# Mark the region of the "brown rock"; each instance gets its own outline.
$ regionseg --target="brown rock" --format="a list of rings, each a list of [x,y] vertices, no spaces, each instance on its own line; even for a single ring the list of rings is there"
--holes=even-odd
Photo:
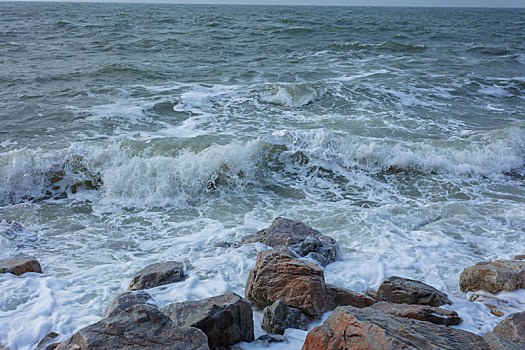
[[[259,252],[255,268],[251,270],[246,285],[246,298],[256,305],[263,308],[272,304],[278,300],[282,300],[288,306],[296,308],[310,317],[319,318],[324,312],[328,310],[331,303],[327,300],[325,286],[323,269],[316,264],[293,258],[286,248],[279,248]]]
[[[143,304],[153,304],[153,300],[151,296],[147,292],[143,291],[134,291],[130,292],[126,292],[117,296],[113,301],[109,304],[104,316],[106,318],[110,317],[115,316],[124,311],[130,307],[134,305]]]
[[[242,341],[250,342],[254,340],[254,334],[253,313],[250,303],[241,297],[233,293],[200,300],[183,302],[170,304],[161,309],[178,326],[196,327],[204,331],[208,338],[208,343],[211,349],[216,349],[230,346]]]
[[[309,332],[302,350],[332,350],[351,349],[368,350],[387,349],[391,350],[404,349],[418,349],[433,350],[452,349],[487,350],[487,344],[483,338],[471,333],[451,328],[443,327],[427,322],[397,317],[386,313],[372,307],[364,308],[356,308],[349,306],[343,306],[336,309],[321,326],[315,328]]]
[[[168,261],[164,263],[156,263],[147,266],[135,274],[129,286],[128,291],[145,289],[181,281],[184,277],[184,265],[181,263],[173,261]]]
[[[136,349],[154,349],[161,350],[165,349],[204,350],[209,349],[207,337],[200,329],[189,327],[177,327],[170,319],[154,306],[143,304],[131,307],[116,316],[104,319],[94,324],[81,329],[65,342],[58,346],[56,350],[85,350],[98,349],[102,350],[117,349],[127,350]]]
[[[473,266],[468,267],[464,269],[460,276],[460,287],[463,292],[482,290],[492,293],[496,293],[502,291],[511,291],[518,289],[525,288],[525,261],[495,261],[491,262],[480,262]]]
[[[0,273],[11,273],[18,276],[28,272],[33,272],[42,273],[42,270],[40,264],[36,259],[28,258],[16,258],[10,259],[0,260]]]
[[[525,311],[510,315],[503,321],[496,326],[492,332],[496,335],[507,340],[512,343],[525,344]]]
[[[60,344],[61,343],[56,342],[56,338],[60,335],[59,334],[54,332],[50,332],[43,338],[39,342],[34,350],[53,350],[57,348]]]
[[[259,231],[254,234],[243,237],[240,244],[245,244],[259,242],[274,248],[281,247],[288,247],[296,254],[300,257],[309,257],[315,260],[322,266],[324,266],[339,259],[341,255],[340,247],[336,240],[330,237],[322,235],[320,232],[308,226],[301,222],[279,217],[277,217],[268,228]]]
[[[367,307],[373,305],[376,301],[368,296],[344,288],[329,284],[326,284],[327,299],[331,301],[334,305],[329,308],[333,309],[338,306],[348,306],[348,305],[356,307],[361,308]]]
[[[461,324],[462,320],[455,311],[451,311],[441,308],[423,305],[398,304],[379,302],[372,306],[372,307],[385,313],[399,317],[419,320],[448,326]]]
[[[525,260],[525,254],[521,254],[523,255],[516,255],[514,258],[514,260]]]
[[[376,294],[376,300],[402,304],[416,304],[433,306],[437,307],[446,304],[451,304],[451,303],[446,294],[422,282],[395,276],[390,276],[381,284]]]

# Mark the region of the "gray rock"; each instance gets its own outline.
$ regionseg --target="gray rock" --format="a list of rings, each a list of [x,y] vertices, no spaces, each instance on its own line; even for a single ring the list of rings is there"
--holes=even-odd
[[[132,291],[130,292],[126,292],[117,296],[109,305],[105,313],[104,318],[112,317],[117,315],[134,305],[143,304],[149,304],[154,305],[153,299],[147,292],[143,291]]]
[[[210,348],[215,349],[227,347],[242,341],[250,342],[254,340],[254,334],[253,313],[250,303],[241,297],[233,293],[200,300],[182,302],[170,304],[161,309],[177,326],[189,326],[199,328],[207,335]]]
[[[417,320],[398,317],[381,311],[373,307],[357,308],[350,306],[343,306],[336,309],[321,326],[315,328],[308,333],[302,350],[331,350],[350,349],[371,350],[386,349],[393,350],[404,349],[439,350],[487,350],[488,346],[483,338],[472,333],[452,328],[439,326],[432,323]]]
[[[277,343],[288,342],[288,340],[285,336],[277,334],[264,334],[256,339],[256,342],[261,343],[267,346],[272,343]]]
[[[269,333],[276,334],[283,334],[286,328],[295,328],[297,329],[306,330],[308,325],[313,319],[304,314],[299,309],[288,307],[283,301],[279,300],[263,309],[263,317],[261,327],[264,330]]]
[[[182,263],[173,261],[168,261],[164,263],[156,263],[147,266],[135,274],[129,286],[128,291],[145,289],[181,281],[184,277],[184,266]]]
[[[448,326],[461,324],[462,320],[455,311],[451,311],[441,308],[424,305],[396,304],[382,302],[378,302],[372,306],[374,308],[384,312],[398,317],[414,319]]]
[[[330,307],[331,310],[338,306],[348,306],[348,305],[361,308],[371,306],[377,301],[366,295],[349,290],[344,288],[329,284],[326,284],[326,288],[327,298],[333,302],[333,306]]]
[[[502,340],[502,343],[508,343],[514,346],[518,346],[525,350],[525,311],[523,312],[516,313],[509,316],[495,327],[491,333],[495,336]]]
[[[56,338],[59,337],[59,334],[54,332],[50,332],[43,338],[39,342],[34,350],[53,350],[57,348],[60,344],[61,343],[56,342]]]
[[[376,299],[380,301],[384,301],[401,304],[416,304],[433,306],[437,307],[446,304],[452,304],[445,293],[441,292],[434,288],[422,282],[395,276],[390,276],[381,284],[376,294]]]
[[[11,259],[0,260],[0,273],[10,273],[19,276],[25,273],[30,272],[42,273],[42,270],[40,264],[36,259],[30,258],[15,258]]]
[[[94,349],[107,350],[120,349],[124,350],[139,349],[153,349],[162,350],[166,349],[203,350],[209,349],[206,335],[200,329],[188,327],[177,327],[170,319],[154,306],[143,304],[132,306],[116,316],[104,319],[94,324],[81,329],[65,342],[58,346],[56,350],[90,350]]]
[[[516,255],[514,258],[514,260],[525,260],[525,254],[519,254],[521,255]]]
[[[460,287],[463,292],[483,290],[487,291],[491,293],[496,293],[502,291],[512,291],[518,289],[525,289],[525,260],[517,261],[504,261],[482,262],[476,264],[476,265],[465,268],[460,275]]]
[[[271,247],[288,247],[296,254],[300,257],[308,257],[313,259],[318,262],[321,266],[325,266],[330,263],[339,260],[341,256],[341,251],[339,245],[335,239],[323,235],[318,231],[308,226],[301,222],[279,217],[277,217],[268,228],[259,231],[254,234],[245,236],[241,240],[241,245],[258,242],[262,243]]]

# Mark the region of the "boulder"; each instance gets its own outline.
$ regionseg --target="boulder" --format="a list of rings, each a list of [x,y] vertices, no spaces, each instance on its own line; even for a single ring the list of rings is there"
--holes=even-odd
[[[377,301],[366,295],[349,290],[344,288],[329,284],[326,284],[327,299],[330,301],[331,305],[330,309],[333,309],[338,306],[348,306],[348,305],[361,308],[366,307],[373,305]]]
[[[126,350],[147,348],[160,350],[164,349],[209,350],[207,337],[200,329],[189,327],[177,327],[170,319],[154,306],[143,304],[132,306],[116,316],[104,319],[94,324],[81,329],[66,341],[58,346],[56,350],[119,349]]]
[[[306,315],[296,308],[288,307],[283,301],[279,300],[263,309],[263,317],[261,327],[263,330],[269,333],[283,335],[286,328],[294,328],[304,330],[306,330],[308,325],[313,319]]]
[[[126,292],[117,296],[113,301],[109,304],[104,316],[106,318],[116,316],[130,307],[134,305],[143,304],[154,304],[151,296],[147,292],[143,291],[133,291],[131,292]]]
[[[525,311],[523,312],[516,313],[509,316],[495,327],[492,332],[485,334],[484,337],[491,347],[491,350],[508,349],[512,350],[515,349],[525,349]]]
[[[288,306],[298,309],[310,317],[319,318],[324,312],[328,310],[331,304],[327,299],[325,286],[323,269],[316,264],[294,258],[289,252],[287,248],[280,248],[258,252],[255,268],[250,271],[245,290],[246,298],[259,307],[263,308],[272,304],[277,300],[281,300]]]
[[[372,307],[385,313],[399,317],[419,320],[448,326],[461,324],[462,320],[455,311],[451,311],[441,308],[424,305],[394,304],[392,303],[379,302],[372,306]]]
[[[339,260],[341,253],[340,247],[336,240],[330,237],[323,235],[318,231],[308,226],[301,222],[279,217],[277,217],[268,228],[259,231],[254,234],[248,235],[241,239],[241,245],[258,242],[274,248],[279,247],[288,247],[296,254],[300,257],[307,257],[313,259],[318,262],[321,266],[325,266],[330,263]]]
[[[422,282],[395,276],[391,276],[383,281],[375,295],[377,300],[401,304],[416,304],[433,306],[437,307],[446,304],[451,304],[451,303],[446,294]]]
[[[182,302],[170,304],[161,309],[178,326],[187,326],[199,328],[207,335],[210,348],[215,349],[229,346],[242,341],[250,342],[254,340],[254,334],[253,313],[250,303],[238,295],[233,293],[200,300]]]
[[[31,272],[42,273],[42,270],[40,264],[36,259],[28,258],[14,258],[12,259],[8,259],[0,260],[0,273],[9,273],[13,274],[17,276],[23,275],[24,273]]]
[[[504,261],[482,262],[476,264],[476,265],[465,268],[460,275],[460,287],[463,292],[483,290],[492,293],[496,293],[502,291],[512,291],[518,289],[525,289],[525,261],[520,260],[518,261]]]
[[[60,344],[61,343],[56,342],[56,338],[59,337],[59,334],[55,332],[50,332],[43,338],[40,341],[37,345],[34,350],[53,350],[57,348]]]
[[[391,350],[400,349],[418,349],[433,350],[452,349],[487,350],[487,344],[482,337],[465,331],[436,325],[432,323],[411,319],[397,317],[372,307],[364,308],[357,308],[350,306],[343,306],[337,308],[321,326],[316,327],[308,333],[302,350],[316,350],[320,349],[327,350],[353,349],[368,350],[387,349]]]
[[[271,343],[279,343],[288,342],[288,340],[285,336],[277,334],[264,334],[256,339],[256,342],[261,344],[266,347],[270,346]]]
[[[135,274],[129,286],[128,291],[145,289],[180,281],[185,277],[184,270],[184,266],[182,263],[173,261],[168,261],[164,263],[156,263],[147,266]]]

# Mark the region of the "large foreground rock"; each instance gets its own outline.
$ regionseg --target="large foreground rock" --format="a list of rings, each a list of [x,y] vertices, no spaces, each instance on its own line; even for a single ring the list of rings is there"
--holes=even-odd
[[[279,217],[277,217],[268,228],[259,231],[254,234],[243,237],[240,244],[245,244],[259,242],[274,248],[279,247],[288,247],[296,254],[301,257],[308,257],[313,259],[318,262],[322,267],[339,259],[341,255],[340,247],[336,240],[330,237],[322,235],[320,232],[308,226],[301,222]]]
[[[254,334],[253,313],[250,303],[241,297],[233,293],[200,300],[183,302],[170,304],[161,309],[177,326],[189,326],[199,328],[207,335],[210,348],[215,349],[229,346],[242,341],[250,342],[254,340]]]
[[[512,350],[525,349],[525,312],[519,312],[511,315],[495,327],[493,331],[484,335],[485,340],[489,343],[491,350]]]
[[[154,306],[142,304],[133,306],[117,316],[104,319],[92,325],[81,329],[65,342],[58,346],[56,350],[69,350],[120,349],[124,350],[139,349],[155,349],[162,350],[166,349],[203,350],[209,349],[207,337],[200,329],[188,327],[177,327],[170,319]]]
[[[465,268],[460,275],[460,287],[463,292],[482,290],[492,293],[496,293],[502,291],[512,291],[518,289],[525,289],[525,261],[521,260],[519,261],[504,261],[482,262],[476,264],[476,265]]]
[[[135,274],[129,286],[128,291],[145,289],[181,281],[184,277],[184,266],[181,262],[169,261],[164,263],[156,263],[147,266]]]
[[[12,259],[8,259],[0,260],[0,273],[10,273],[19,276],[25,273],[30,272],[42,273],[42,270],[40,264],[36,259],[28,258],[14,258]]]
[[[246,286],[246,298],[259,307],[263,308],[272,304],[278,300],[282,300],[286,305],[298,309],[310,317],[318,318],[330,308],[327,300],[323,269],[316,264],[300,260],[293,257],[286,248],[280,248],[259,252],[255,268],[250,271]]]
[[[109,304],[104,316],[106,318],[116,316],[129,308],[134,305],[145,304],[154,304],[152,297],[147,292],[143,291],[133,291],[131,292],[126,292],[117,296],[113,301]]]
[[[288,307],[283,301],[279,300],[263,309],[263,317],[261,327],[264,330],[269,333],[283,335],[285,328],[293,328],[306,330],[309,322],[313,320],[312,318],[304,314],[296,308]]]
[[[446,304],[451,304],[451,303],[446,294],[426,284],[419,281],[404,278],[396,276],[391,276],[383,281],[374,297],[380,301],[402,304],[414,304],[427,305],[437,307]]]
[[[456,325],[460,324],[462,321],[456,312],[436,307],[425,305],[396,304],[383,302],[378,302],[371,307],[384,312],[399,317],[419,320],[447,326]]]
[[[340,287],[330,284],[326,284],[327,299],[330,307],[329,306],[330,311],[338,306],[352,306],[362,308],[367,307],[372,305],[377,301],[370,297],[363,294],[359,293]]]
[[[309,332],[302,350],[334,350],[349,349],[370,350],[387,349],[391,350],[400,349],[415,349],[436,350],[449,349],[466,350],[485,350],[489,348],[482,337],[460,330],[440,326],[427,322],[397,317],[371,307],[365,308],[356,308],[349,306],[344,306],[336,309],[321,326],[315,328]]]

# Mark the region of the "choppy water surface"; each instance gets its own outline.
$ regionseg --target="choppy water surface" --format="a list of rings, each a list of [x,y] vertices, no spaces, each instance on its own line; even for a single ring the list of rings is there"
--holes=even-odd
[[[158,303],[201,298],[231,291],[241,294],[249,271],[261,246],[226,247],[244,235],[267,226],[276,215],[301,220],[340,241],[346,260],[327,266],[326,280],[361,292],[375,287],[390,274],[420,279],[461,299],[457,277],[463,268],[483,259],[508,258],[525,250],[525,10],[280,7],[154,5],[0,3],[0,221],[0,258],[31,254],[41,261],[46,274],[20,277],[0,275],[0,342],[16,348],[28,348],[51,330],[66,336],[100,318],[109,300],[125,288],[133,273],[147,264],[168,259],[185,260],[191,265],[190,277],[182,283],[151,290]],[[461,327],[481,334],[496,322],[484,307],[468,305],[457,299],[456,308],[465,320]]]

